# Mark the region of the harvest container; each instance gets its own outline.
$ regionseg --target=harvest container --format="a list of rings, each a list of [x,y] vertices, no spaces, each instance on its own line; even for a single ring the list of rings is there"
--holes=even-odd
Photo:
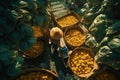
[[[28,69],[23,70],[19,75],[18,75],[13,79],[11,80],[58,80],[58,74],[57,73],[47,69],[39,68],[30,68]]]
[[[44,46],[45,48],[44,42],[41,40],[37,40],[33,45],[31,48],[24,52],[23,53],[24,57],[27,59],[34,59],[42,55],[44,51]]]
[[[75,48],[69,56],[68,59],[68,65],[73,73],[79,77],[87,79],[88,78],[93,74],[94,74],[94,71],[98,69],[98,66],[95,60],[94,59],[94,54],[91,49],[83,47],[78,47],[76,48]]]
[[[91,77],[90,76],[88,80],[119,80],[120,79],[120,75],[119,71],[116,70],[111,67],[106,65],[99,66],[102,67],[97,71],[96,71],[95,75],[94,73]]]
[[[73,47],[78,47],[84,44],[84,41],[85,43],[87,33],[86,33],[84,29],[83,31],[82,25],[76,25],[78,26],[73,26],[66,29],[65,28],[64,34],[64,38],[66,43],[68,47],[75,48]]]
[[[70,12],[72,13],[69,13],[61,17],[56,19],[55,21],[60,28],[64,30],[65,29],[72,26],[79,24],[80,20],[78,14],[74,12]]]

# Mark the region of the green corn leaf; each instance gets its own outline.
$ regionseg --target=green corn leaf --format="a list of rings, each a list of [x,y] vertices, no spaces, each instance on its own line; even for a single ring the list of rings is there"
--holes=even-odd
[[[32,37],[26,37],[28,38],[24,38],[23,41],[22,39],[19,46],[22,51],[26,51],[27,50],[31,47],[32,47],[35,42],[36,42],[36,38]]]

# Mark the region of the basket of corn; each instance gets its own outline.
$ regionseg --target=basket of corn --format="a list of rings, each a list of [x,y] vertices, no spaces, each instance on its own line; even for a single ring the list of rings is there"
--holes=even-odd
[[[46,38],[48,35],[48,27],[45,27],[43,28],[39,26],[32,26],[32,30],[34,31],[34,37],[42,39],[46,39]]]
[[[104,65],[104,66],[101,67],[95,74],[90,77],[89,76],[89,80],[119,80],[120,78],[119,74],[120,76],[119,72],[118,74],[119,71],[113,69],[112,67]]]
[[[42,27],[36,26],[32,26],[32,28],[34,32],[34,37],[38,37],[43,38],[44,36],[44,34],[41,28]]]
[[[73,26],[79,23],[80,19],[79,21],[79,17],[77,13],[73,12],[70,13],[65,15],[59,18],[55,19],[56,22],[59,27],[64,30],[65,29],[69,27]]]
[[[98,69],[98,66],[94,59],[94,55],[91,49],[82,47],[78,47],[76,48],[75,48],[69,56],[68,61],[68,65],[73,73],[78,76],[82,78],[89,78],[94,72],[94,71]]]
[[[44,50],[44,42],[41,40],[37,40],[33,45],[33,46],[23,53],[24,57],[28,59],[33,59],[38,57],[41,56]]]
[[[76,47],[80,46],[85,42],[86,38],[86,34],[83,30],[80,25],[76,25],[78,26],[75,26],[65,29],[64,34],[64,38],[67,45],[67,46],[72,47]]]
[[[13,79],[11,80],[58,80],[58,74],[57,73],[47,69],[39,68],[30,68],[28,69],[23,70],[19,75],[18,75]]]

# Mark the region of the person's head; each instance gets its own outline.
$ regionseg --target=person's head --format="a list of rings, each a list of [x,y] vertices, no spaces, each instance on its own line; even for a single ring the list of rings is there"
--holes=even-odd
[[[51,29],[50,32],[50,37],[55,40],[61,40],[59,39],[63,37],[63,32],[60,28],[56,27],[55,27]]]

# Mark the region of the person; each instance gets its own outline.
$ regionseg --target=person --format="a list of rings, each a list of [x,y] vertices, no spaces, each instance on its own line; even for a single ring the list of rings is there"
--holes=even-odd
[[[65,58],[69,57],[67,56],[68,50],[68,49],[65,43],[63,36],[63,32],[60,28],[56,27],[53,27],[50,31],[50,37],[52,45],[53,45],[54,51],[58,51],[59,48],[60,50],[59,51],[61,52],[63,57]]]

